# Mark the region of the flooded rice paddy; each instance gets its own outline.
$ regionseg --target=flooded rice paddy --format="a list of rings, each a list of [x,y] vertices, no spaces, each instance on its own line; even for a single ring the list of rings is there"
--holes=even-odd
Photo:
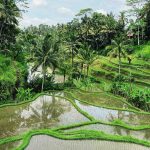
[[[98,120],[102,120],[108,122],[109,122],[120,119],[121,120],[125,122],[126,124],[133,125],[150,125],[150,115],[140,114],[135,113],[126,111],[114,110],[103,108],[97,107],[90,105],[80,102],[77,100],[75,100],[75,102],[79,108],[80,108],[91,115],[92,116],[96,119]]]
[[[19,105],[15,106],[9,106],[0,108],[0,138],[4,138],[22,134],[28,131],[35,129],[51,129],[55,127],[60,127],[65,125],[69,125],[87,122],[90,120],[77,111],[77,110],[65,97],[72,99],[79,108],[93,117],[98,120],[109,122],[119,119],[130,125],[150,125],[150,115],[139,114],[131,112],[126,111],[114,110],[98,107],[86,104],[75,99],[68,94],[64,92],[50,92],[51,96],[41,96],[34,101]],[[121,143],[101,141],[94,140],[86,141],[87,140],[79,141],[69,141],[59,140],[48,136],[40,135],[32,138],[27,150],[46,150],[50,148],[50,147],[54,150],[68,150],[74,150],[78,149],[81,150],[91,150],[90,147],[92,147],[92,150],[97,150],[101,145],[103,148],[103,150],[108,149],[109,145],[105,144],[108,143],[114,145],[114,150],[124,147],[125,148],[121,150],[130,150],[126,148],[132,147],[137,150],[147,150],[147,148],[138,145],[125,143]],[[150,141],[150,129],[148,129],[137,131],[128,130],[120,127],[97,124],[93,124],[80,127],[77,127],[73,129],[65,130],[65,132],[73,130],[78,130],[82,129],[102,131],[108,134],[113,135],[131,136],[143,140]],[[100,98],[101,92],[98,97],[98,93],[94,98],[94,94],[82,93],[82,100],[83,98],[88,102],[92,96],[91,103],[95,104],[93,105],[102,103],[109,106],[111,102],[114,107],[127,108],[129,106],[121,101],[112,99],[109,104],[107,100],[105,104],[105,99]],[[0,149],[4,150],[15,149],[15,147],[19,146],[21,142],[19,141],[0,145]]]
[[[57,127],[57,126],[66,125],[72,124],[80,122],[88,121],[89,120],[82,115],[74,108],[70,102],[62,98],[55,97],[55,95],[52,96],[41,96],[36,100],[32,102],[21,105],[1,108],[0,111],[0,138],[9,137],[11,136],[20,134],[26,131],[28,131],[32,129],[39,129]]]

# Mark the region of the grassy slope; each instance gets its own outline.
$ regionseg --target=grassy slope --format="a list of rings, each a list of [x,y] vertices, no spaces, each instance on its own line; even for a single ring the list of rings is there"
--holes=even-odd
[[[135,51],[134,56],[137,57],[142,58],[147,60],[150,59],[150,42],[147,43],[139,46],[134,47],[134,53]]]
[[[134,83],[137,87],[141,88],[150,87],[150,65],[147,61],[134,59],[133,60],[131,65],[128,64],[127,60],[123,59],[122,58],[122,63],[121,72],[124,76],[128,77],[131,74],[135,79]],[[112,80],[114,76],[118,74],[118,60],[114,58],[114,59],[109,60],[109,58],[107,57],[101,57],[96,61],[95,61],[93,65],[90,68],[90,75],[95,77],[99,79],[100,80],[104,81],[105,78],[105,83],[111,83]]]

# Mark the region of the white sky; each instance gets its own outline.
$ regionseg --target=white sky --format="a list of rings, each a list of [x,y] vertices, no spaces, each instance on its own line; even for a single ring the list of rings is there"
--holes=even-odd
[[[101,12],[105,14],[106,13],[112,12],[117,15],[121,11],[126,9],[127,7],[125,1],[126,0],[28,0],[29,5],[28,3],[29,8],[26,10],[29,11],[25,13],[24,12],[23,17],[20,22],[21,27],[26,27],[32,24],[33,25],[46,24],[51,25],[59,23],[64,23],[72,20],[78,12],[82,9],[87,8],[91,8],[95,11]]]

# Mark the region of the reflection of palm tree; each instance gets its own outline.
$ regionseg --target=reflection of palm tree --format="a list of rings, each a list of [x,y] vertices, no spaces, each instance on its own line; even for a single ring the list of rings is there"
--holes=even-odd
[[[129,135],[130,136],[131,135],[131,131],[127,129],[122,128],[117,126],[112,126],[113,130],[113,133],[116,134],[126,136],[124,135]]]
[[[58,121],[58,117],[63,113],[64,113],[65,110],[66,112],[65,107],[66,106],[62,105],[62,101],[58,100],[56,100],[54,93],[51,98],[52,98],[52,101],[51,102],[46,100],[43,97],[42,104],[42,105],[40,109],[39,108],[37,109],[34,107],[30,106],[31,109],[34,114],[32,116],[32,121],[34,117],[37,121],[35,122],[39,122],[42,123],[43,126],[45,126],[49,124],[50,123],[54,123],[52,122]]]
[[[11,142],[6,144],[0,145],[0,149],[3,150],[9,150],[19,146],[21,144],[20,140],[18,143],[18,141],[16,142]]]
[[[144,137],[145,139],[150,140],[150,129],[145,130],[142,132],[145,132]]]
[[[121,128],[116,126],[112,126],[113,128],[114,135],[115,134],[122,135]]]
[[[125,117],[125,113],[126,112],[122,111],[117,110],[119,111],[115,110],[119,113],[118,114],[117,116],[113,115],[115,114],[109,113],[109,117],[108,120],[110,121],[117,120],[115,119],[123,120]]]
[[[28,129],[30,129],[36,126],[41,127],[48,127],[48,125],[58,122],[60,120],[58,120],[60,115],[67,111],[70,111],[71,107],[70,103],[66,101],[68,103],[63,103],[63,101],[58,99],[57,100],[55,96],[53,93],[52,97],[48,97],[53,99],[51,100],[53,101],[42,98],[39,105],[37,105],[38,104],[39,101],[38,100],[31,103],[26,104],[13,107],[9,108],[4,108],[2,112],[1,110],[0,117],[0,118],[4,118],[0,120],[0,128],[1,126],[0,134],[0,138],[15,135],[16,135],[18,131],[19,133],[23,132]],[[35,105],[32,104],[37,104]]]
[[[121,127],[116,126],[112,126],[113,132],[115,134],[121,135],[125,135],[126,132],[126,135],[130,135],[130,133],[131,135],[130,130],[121,128]],[[118,111],[118,115],[116,116],[112,115],[114,114],[109,113],[109,119],[107,119],[111,122],[118,119],[119,120],[124,120],[125,118],[125,114],[126,116],[125,112],[121,111]]]
[[[136,113],[122,111],[118,111],[118,115],[116,117],[115,115],[110,113],[109,115],[109,119],[107,120],[112,121],[117,119],[122,120],[124,120],[122,121],[130,125],[135,125],[140,124],[141,121],[142,123],[143,117],[140,117],[143,115],[134,114]]]
[[[128,116],[129,119],[128,119],[131,124],[138,125],[136,124],[141,125],[142,124],[143,125],[150,124],[149,117],[148,115],[139,114],[133,113],[130,112]]]
[[[128,118],[128,119],[131,125],[132,123],[133,125],[133,121],[135,126],[136,123],[135,118],[136,120],[136,115],[132,114],[134,113],[129,113]]]
[[[0,128],[1,126],[0,134],[0,138],[4,137],[8,137],[8,136],[16,134],[16,133],[18,129],[21,125],[19,125],[23,122],[23,118],[22,120],[20,113],[21,115],[20,111],[21,113],[21,108],[17,109],[15,108],[17,107],[12,107],[11,109],[9,108],[5,108],[3,109],[5,110],[1,111],[0,116],[0,118],[4,118],[0,120]]]
[[[117,119],[125,121],[126,113],[127,112],[122,111],[118,111],[118,116],[117,117],[110,113],[109,115],[109,119],[107,120],[112,121],[117,120]],[[114,126],[114,132],[113,130],[114,134],[116,134],[121,135],[126,133],[126,135],[130,135],[131,133],[131,131],[126,129],[123,129],[117,126]],[[132,116],[130,112],[129,114],[129,117]],[[129,124],[130,120],[130,118],[128,122]]]

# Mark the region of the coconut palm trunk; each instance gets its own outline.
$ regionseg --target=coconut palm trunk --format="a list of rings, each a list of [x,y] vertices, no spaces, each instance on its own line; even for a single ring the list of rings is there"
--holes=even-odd
[[[45,75],[43,73],[43,78],[42,83],[41,92],[43,92],[44,87]]]
[[[84,80],[86,75],[86,69],[84,65]]]
[[[87,65],[87,78],[89,74],[89,65]]]
[[[138,24],[138,47],[140,44],[140,29]]]
[[[64,71],[64,82],[65,84],[66,76],[66,71]]]
[[[3,27],[4,23],[2,23],[1,25],[0,34],[1,40],[2,42],[2,37]]]
[[[42,67],[42,72],[43,76],[42,83],[41,91],[42,93],[44,89],[45,77],[46,71],[45,66],[44,64]]]
[[[83,63],[81,63],[81,69],[80,78],[82,78],[83,70]]]
[[[72,63],[72,69],[74,66],[74,61],[73,50],[73,46],[71,51]]]
[[[72,67],[72,78],[73,80],[73,76],[74,64],[74,59],[73,48],[73,44],[71,47],[71,55]],[[73,82],[73,81],[72,80],[72,82]]]
[[[144,30],[142,26],[142,40],[144,40]]]
[[[119,64],[119,76],[121,73],[121,49],[120,46],[118,50],[120,50],[118,52]]]

